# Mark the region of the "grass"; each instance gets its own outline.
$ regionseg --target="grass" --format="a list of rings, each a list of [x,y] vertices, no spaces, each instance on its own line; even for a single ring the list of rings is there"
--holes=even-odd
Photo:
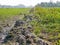
[[[37,18],[38,20],[35,21],[35,22],[32,22],[32,24],[34,25],[34,32],[37,36],[41,37],[47,40],[50,40],[54,42],[54,41],[57,41],[57,45],[59,44],[60,45],[60,42],[59,42],[60,41],[60,35],[59,34],[60,34],[60,8],[42,8],[42,7],[35,7],[34,11],[30,13],[34,13],[36,19]],[[48,35],[46,36],[46,35]],[[53,41],[53,40],[55,40]],[[48,38],[47,37],[48,37]]]
[[[0,19],[5,19],[5,18],[13,16],[18,15],[22,13],[28,13],[26,12],[30,9],[28,8],[0,8]]]
[[[0,15],[16,15],[20,13],[25,12],[26,14],[26,11],[30,10],[27,8],[0,8]]]

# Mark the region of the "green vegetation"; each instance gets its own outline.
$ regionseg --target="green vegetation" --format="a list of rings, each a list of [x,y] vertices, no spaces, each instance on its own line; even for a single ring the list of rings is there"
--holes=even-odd
[[[29,9],[30,8],[0,8],[0,19],[4,19],[8,17],[8,18],[12,16],[19,15],[22,13],[26,13]]]
[[[34,13],[35,17],[37,20],[34,21],[34,24],[32,20],[32,24],[34,25],[34,33],[38,35],[37,36],[41,37],[42,38],[50,41],[55,43],[56,42],[58,43],[55,45],[59,44],[57,45],[60,45],[59,41],[60,39],[60,8],[45,8],[39,7],[35,7],[33,12],[30,13]]]

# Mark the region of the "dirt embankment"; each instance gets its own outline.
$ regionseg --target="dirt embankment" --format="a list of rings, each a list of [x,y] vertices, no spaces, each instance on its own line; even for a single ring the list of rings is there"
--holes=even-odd
[[[34,19],[33,18],[32,19],[33,15],[21,15],[19,16],[15,16],[9,20],[6,20],[4,24],[3,22],[1,25],[1,29],[0,33],[1,31],[0,36],[0,41],[1,45],[52,45],[51,42],[44,40],[36,36],[33,32],[33,26],[28,22],[30,22]]]

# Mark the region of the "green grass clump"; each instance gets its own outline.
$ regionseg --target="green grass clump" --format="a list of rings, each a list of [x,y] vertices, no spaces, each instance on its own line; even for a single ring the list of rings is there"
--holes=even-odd
[[[35,18],[39,19],[37,20],[33,23],[31,24],[33,24],[35,28],[34,27],[35,32],[34,33],[39,35],[40,32],[41,36],[43,36],[45,39],[53,41],[51,40],[54,40],[55,41],[60,39],[60,34],[59,36],[60,32],[60,8],[45,8],[39,7],[35,7],[33,12],[30,13],[34,13],[35,17]],[[39,28],[37,28],[38,25]],[[36,22],[37,22],[37,23],[36,24]],[[47,36],[46,37],[46,35],[47,35]],[[47,37],[48,37],[48,38],[47,39]],[[51,37],[52,37],[52,38],[51,39]]]

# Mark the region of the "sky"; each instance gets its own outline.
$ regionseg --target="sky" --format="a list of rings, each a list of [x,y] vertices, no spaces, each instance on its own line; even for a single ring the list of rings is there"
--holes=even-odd
[[[12,5],[13,6],[21,4],[28,6],[32,6],[30,5],[34,6],[38,3],[45,2],[49,2],[51,0],[0,0],[0,4],[3,5]],[[53,2],[56,2],[57,0],[53,0]],[[60,0],[58,0],[59,2]]]

